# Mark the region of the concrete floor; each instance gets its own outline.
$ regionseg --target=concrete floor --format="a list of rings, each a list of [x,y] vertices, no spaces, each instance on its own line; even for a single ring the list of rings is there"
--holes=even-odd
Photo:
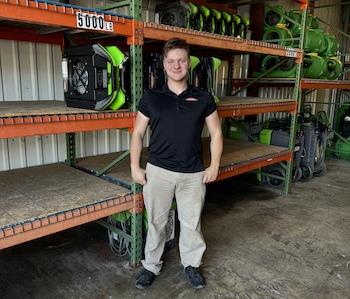
[[[209,187],[203,219],[203,230],[208,246],[203,263],[202,270],[207,280],[207,288],[197,291],[190,288],[181,271],[177,249],[174,249],[166,254],[163,271],[149,290],[139,291],[134,288],[134,278],[139,269],[133,270],[128,267],[127,259],[114,256],[108,248],[104,229],[94,224],[81,227],[0,252],[0,298],[90,298],[279,298],[315,298],[319,299],[350,298],[350,163],[338,160],[329,160],[327,164],[328,172],[324,177],[314,179],[308,183],[296,183],[288,197],[283,197],[272,191],[245,180],[236,178]]]

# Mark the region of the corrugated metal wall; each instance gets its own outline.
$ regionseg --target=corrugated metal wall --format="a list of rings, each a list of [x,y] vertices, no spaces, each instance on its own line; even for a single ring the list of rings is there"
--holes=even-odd
[[[63,100],[63,89],[61,69],[62,54],[60,47],[56,45],[40,44],[4,40],[0,40],[0,101],[57,100]],[[5,170],[32,166],[53,163],[65,160],[66,156],[65,134],[50,135],[20,138],[0,139],[0,170]],[[127,131],[123,130],[105,130],[93,132],[81,133],[76,135],[77,153],[79,157],[106,153],[123,150],[127,149],[129,144],[129,135]]]
[[[59,46],[45,44],[0,40],[0,101],[53,100],[64,100],[61,68],[62,54]],[[18,138],[0,139],[0,171],[65,161],[66,157],[66,139],[65,134]],[[76,149],[78,157],[90,156],[129,149],[130,135],[126,130],[103,130],[76,134]],[[77,4],[89,7],[100,7],[116,3],[111,1],[97,1],[71,1],[72,4]],[[145,20],[154,20],[154,8],[144,13]],[[114,11],[123,14],[128,14],[126,7]],[[156,4],[145,1],[143,5],[146,9]],[[145,145],[147,145],[149,134],[148,130],[145,139]]]

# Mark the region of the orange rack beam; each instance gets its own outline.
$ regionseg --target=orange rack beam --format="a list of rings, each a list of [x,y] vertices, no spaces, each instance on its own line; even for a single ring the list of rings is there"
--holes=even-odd
[[[184,28],[174,27],[166,25],[147,22],[144,22],[144,39],[158,40],[165,41],[172,37],[177,37],[186,40],[189,44],[210,47],[212,48],[228,50],[241,53],[256,53],[273,55],[289,57],[293,57],[300,60],[302,56],[302,51],[299,49],[283,47],[277,45],[259,41],[241,39],[233,37],[226,36],[193,30]]]
[[[279,162],[286,161],[290,161],[292,157],[292,153],[290,150],[286,150],[286,151],[274,154],[267,157],[263,157],[236,165],[224,167],[220,167],[219,174],[215,182],[219,181],[238,175],[254,170],[274,164]]]
[[[350,81],[336,80],[327,80],[307,79],[302,79],[301,82],[301,89],[350,89]]]
[[[131,112],[107,112],[103,113],[78,114],[58,115],[31,116],[19,117],[0,118],[0,138],[10,138],[30,136],[41,135],[79,132],[108,129],[119,129],[124,128],[131,129],[133,126],[135,118],[135,113]]]
[[[247,98],[231,98],[232,100],[225,101],[225,96],[217,106],[219,117],[223,118],[228,117],[233,117],[247,115],[254,115],[262,113],[275,112],[288,112],[292,113],[296,111],[297,107],[296,101],[292,100],[286,100],[282,99],[280,100],[276,100],[256,98],[257,99],[247,97]],[[247,103],[243,102],[247,101]]]
[[[22,243],[65,230],[73,227],[87,223],[124,211],[131,210],[136,206],[141,205],[136,202],[142,201],[142,196],[138,194],[134,195],[128,195],[105,201],[69,211],[62,212],[51,216],[42,218],[8,227],[0,230],[0,250]]]
[[[82,8],[80,9],[73,7],[66,6],[62,4],[56,4],[26,0],[0,0],[0,19],[22,23],[29,23],[47,26],[60,27],[70,29],[77,28],[76,23],[77,22],[76,17],[77,12],[90,12],[88,8]],[[112,34],[130,37],[134,35],[134,20],[105,13],[104,16],[105,21],[113,22],[114,28]],[[109,32],[103,31],[104,34]]]

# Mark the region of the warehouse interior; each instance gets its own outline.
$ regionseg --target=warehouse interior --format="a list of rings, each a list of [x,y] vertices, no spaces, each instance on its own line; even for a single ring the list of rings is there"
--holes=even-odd
[[[182,298],[348,298],[350,273],[349,202],[350,162],[349,37],[350,3],[338,0],[218,1],[211,0],[179,1],[149,1],[33,0],[12,2],[0,0],[0,264],[1,269],[0,298],[162,298],[169,296]],[[205,290],[193,290],[185,278],[180,262],[178,246],[179,230],[175,198],[168,220],[164,269],[150,289],[139,291],[133,284],[139,272],[147,230],[147,212],[143,205],[142,187],[133,181],[130,172],[130,141],[139,101],[145,90],[162,86],[165,81],[161,52],[164,41],[174,37],[182,38],[189,43],[191,51],[189,83],[210,92],[215,100],[224,136],[224,148],[218,177],[214,183],[208,184],[202,222],[207,248],[201,268],[207,283]],[[209,133],[205,127],[202,134],[204,165],[210,164]],[[150,129],[145,136],[141,160],[143,166],[147,163]]]

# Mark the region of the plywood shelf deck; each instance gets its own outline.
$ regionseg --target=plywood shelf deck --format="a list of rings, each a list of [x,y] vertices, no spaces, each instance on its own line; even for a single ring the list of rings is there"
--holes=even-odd
[[[238,54],[243,54],[256,53],[289,57],[293,57],[300,61],[303,52],[300,49],[283,47],[275,44],[259,41],[249,40],[232,37],[190,29],[177,27],[161,24],[150,22],[143,22],[144,39],[148,40],[165,41],[171,38],[176,37],[184,39],[191,45],[200,46],[204,46],[207,48],[221,49],[222,50],[231,51]]]
[[[230,139],[224,139],[224,151],[221,159],[219,176],[217,180],[220,180],[240,174],[279,162],[289,160],[291,157],[291,151],[285,148],[274,146],[269,146],[258,143],[249,142]],[[124,185],[132,185],[132,180],[130,170],[130,161],[128,156],[119,164],[115,166],[109,171],[105,175],[106,178],[110,178],[116,182],[120,182]],[[101,169],[122,153],[112,153],[103,155],[95,156],[79,159],[77,165],[83,169],[92,171]],[[209,155],[209,139],[205,138],[203,141],[203,153],[205,166],[208,166],[210,160]],[[144,168],[147,160],[147,149],[144,149],[142,155],[141,164]]]
[[[18,101],[12,102],[0,102],[0,138],[10,138],[26,136],[67,133],[90,131],[94,130],[126,128],[131,129],[134,123],[135,113],[128,110],[108,111],[97,111],[85,109],[71,108],[66,106],[64,101]]]
[[[129,190],[83,172],[63,164],[54,164],[7,171],[0,172],[0,249],[5,248],[89,222],[123,211],[135,208],[138,198],[133,196]]]

